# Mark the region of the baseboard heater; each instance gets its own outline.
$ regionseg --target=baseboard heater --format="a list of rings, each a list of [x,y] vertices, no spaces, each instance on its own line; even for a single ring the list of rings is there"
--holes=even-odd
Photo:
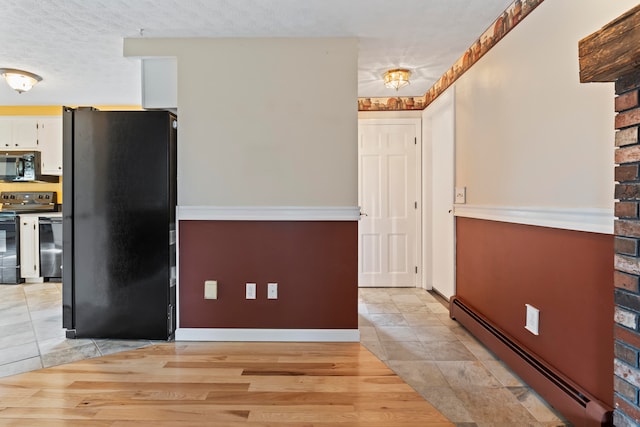
[[[612,426],[613,408],[598,400],[535,355],[506,334],[471,306],[459,297],[453,296],[450,301],[450,317],[456,320],[472,333],[479,340],[499,357],[503,361],[522,379],[575,426]]]

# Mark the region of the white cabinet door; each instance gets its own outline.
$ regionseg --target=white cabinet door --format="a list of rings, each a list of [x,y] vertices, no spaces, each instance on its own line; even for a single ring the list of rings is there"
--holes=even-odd
[[[6,116],[0,118],[0,149],[11,150],[37,150],[38,141],[37,118],[33,117],[26,117]]]
[[[12,142],[13,122],[11,117],[0,117],[0,149],[7,149],[12,146]]]
[[[42,118],[38,119],[38,148],[41,153],[41,173],[47,175],[62,175],[62,117],[58,116]]]
[[[20,257],[21,277],[26,279],[36,278],[40,278],[39,263],[39,240],[38,217],[20,217]]]
[[[13,147],[11,148],[22,150],[38,150],[38,120],[34,117],[14,117],[13,120],[12,139]]]

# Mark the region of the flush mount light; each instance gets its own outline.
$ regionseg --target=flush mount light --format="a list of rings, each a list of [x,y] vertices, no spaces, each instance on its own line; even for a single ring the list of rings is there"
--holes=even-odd
[[[43,78],[33,73],[25,71],[16,69],[6,68],[0,68],[0,73],[5,79],[8,85],[19,93],[23,92],[28,91]]]
[[[411,72],[406,69],[393,69],[385,72],[383,76],[384,80],[384,83],[387,88],[393,88],[397,90],[410,84],[409,79]]]

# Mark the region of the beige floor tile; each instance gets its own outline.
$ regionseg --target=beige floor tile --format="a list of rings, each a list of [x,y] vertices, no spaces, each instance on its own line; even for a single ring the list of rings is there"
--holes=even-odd
[[[18,305],[13,307],[2,310],[2,314],[0,317],[0,327],[14,324],[23,322],[27,322],[31,321],[30,315],[26,305]]]
[[[500,383],[480,361],[440,361],[434,363],[441,371],[449,384],[452,388],[456,389],[493,388],[503,388]]]
[[[370,314],[380,314],[401,313],[397,306],[393,303],[366,303],[367,311]]]
[[[387,360],[424,360],[426,351],[419,341],[406,341],[402,342],[388,341],[382,341],[381,343],[385,350],[387,356]]]
[[[432,314],[423,302],[419,305],[413,304],[399,303],[395,303],[396,307],[398,308],[399,312],[404,314],[409,313],[415,313]]]
[[[514,394],[518,400],[533,416],[537,421],[549,423],[553,423],[562,422],[562,420],[558,417],[547,403],[536,393],[527,387],[518,387],[509,390]]]
[[[360,314],[358,316],[358,325],[368,327],[366,326],[372,327],[373,325],[366,315]]]
[[[148,346],[152,344],[150,340],[95,340],[95,343],[101,355],[105,355],[131,350]]]
[[[95,343],[89,342],[90,343],[74,347],[68,348],[41,355],[43,367],[49,367],[72,362],[100,356],[101,355]]]
[[[448,327],[442,325],[438,326],[417,326],[413,328],[419,340],[423,342],[448,341],[455,342],[459,341],[457,337],[451,331]]]
[[[403,326],[378,326],[376,328],[378,337],[380,341],[418,341],[418,338],[411,327]]]
[[[377,326],[407,326],[407,323],[403,315],[398,313],[392,314],[367,314],[365,317],[370,320],[371,323]]]
[[[6,347],[2,348],[2,351],[0,351],[0,365],[6,364],[39,356],[39,352],[37,344],[34,340],[31,342],[21,343],[17,343],[13,345]]]
[[[386,303],[391,301],[390,296],[385,290],[376,288],[369,289],[365,288],[361,288],[359,293],[362,300],[369,303]]]
[[[387,353],[384,346],[382,345],[380,341],[377,340],[373,341],[361,341],[361,344],[366,348],[379,359],[382,361],[386,361],[388,358]]]
[[[359,327],[360,335],[360,341],[378,341],[379,339],[378,334],[377,336],[376,328],[372,326],[361,326]]]
[[[453,387],[456,395],[476,422],[505,423],[514,426],[526,426],[537,421],[517,399],[506,389],[501,387],[495,388],[491,387],[485,388],[479,387],[474,389]]]
[[[415,388],[417,392],[434,406],[439,411],[451,421],[458,425],[462,423],[473,423],[474,419],[465,407],[464,403],[458,399],[455,393],[450,387],[444,386],[440,387],[426,386],[419,386]]]
[[[413,326],[442,326],[442,323],[437,316],[430,312],[403,312],[403,315],[408,325]]]
[[[0,352],[9,347],[18,343],[24,344],[33,342],[36,343],[36,337],[30,324],[28,324],[28,328],[17,330],[12,330],[5,334],[0,333]]]
[[[444,306],[440,303],[436,301],[437,302],[430,303],[426,303],[426,305],[431,312],[433,313],[440,314],[444,314],[448,315],[449,314],[449,310]]]
[[[0,377],[5,377],[14,375],[39,369],[43,368],[41,360],[39,356],[33,357],[21,360],[6,364],[0,365]]]
[[[463,339],[460,340],[469,350],[471,352],[480,360],[497,360],[497,358],[492,352],[477,341],[472,338],[467,340]]]
[[[38,340],[44,340],[48,339],[55,338],[65,337],[65,331],[62,326],[62,322],[60,316],[51,316],[33,320],[33,325],[36,336]]]
[[[460,342],[444,341],[433,341],[429,342],[422,342],[424,348],[429,356],[426,360],[437,361],[477,361],[476,357]]]
[[[39,340],[38,343],[41,355],[44,355],[58,352],[72,348],[92,344],[94,340],[88,339],[68,339],[63,336],[61,336],[56,337],[44,340]]]
[[[388,366],[399,376],[416,390],[419,387],[448,387],[448,384],[438,367],[431,363],[423,361],[402,361],[394,360],[388,362]]]
[[[508,368],[505,365],[502,361],[496,360],[482,360],[482,364],[486,367],[501,384],[506,387],[520,387],[525,385],[521,379],[517,376]]]
[[[392,294],[391,297],[392,301],[397,304],[410,305],[414,305],[423,306],[424,302],[414,293],[404,293],[400,294]]]

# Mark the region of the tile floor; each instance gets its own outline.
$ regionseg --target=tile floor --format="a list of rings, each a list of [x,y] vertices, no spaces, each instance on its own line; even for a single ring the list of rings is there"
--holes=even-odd
[[[150,345],[152,341],[131,341],[80,339],[66,339],[62,323],[61,283],[46,282],[17,285],[0,285],[0,377],[11,375],[70,362]]]
[[[447,308],[431,294],[423,290],[407,288],[359,289],[359,317],[362,344],[384,362],[434,406],[459,427],[565,426],[569,424],[457,323],[449,318]],[[0,377],[145,346],[153,344],[149,340],[132,341],[79,339],[66,340],[61,324],[61,283],[39,283],[18,285],[0,285]]]
[[[450,319],[447,307],[430,293],[421,289],[401,288],[361,288],[359,294],[359,327],[361,334],[361,343],[392,369],[437,409],[458,426],[462,427],[535,426],[565,426],[569,424],[488,350],[455,321]]]

